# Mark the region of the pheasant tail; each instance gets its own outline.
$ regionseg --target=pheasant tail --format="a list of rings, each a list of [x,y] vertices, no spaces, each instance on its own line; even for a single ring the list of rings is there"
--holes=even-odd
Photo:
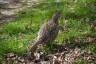
[[[28,51],[28,52],[33,53],[35,52],[33,51],[37,51],[36,50],[38,46],[38,45],[42,43],[41,41],[36,41],[32,46],[31,45]]]

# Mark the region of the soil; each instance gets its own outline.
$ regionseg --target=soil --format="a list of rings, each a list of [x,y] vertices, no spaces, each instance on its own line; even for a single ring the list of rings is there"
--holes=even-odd
[[[59,45],[55,44],[53,45],[56,47],[51,50],[53,52],[46,54],[39,49],[39,52],[34,52],[33,56],[32,57],[32,58],[27,57],[29,56],[24,57],[26,56],[20,56],[16,54],[12,53],[5,54],[5,58],[7,58],[4,60],[10,61],[16,64],[73,64],[81,58],[84,60],[82,61],[86,61],[90,64],[96,64],[96,60],[95,62],[96,58],[96,53],[94,53],[90,51],[85,51],[87,50],[80,48],[86,44],[88,44],[92,43],[92,41],[96,40],[96,38],[90,37],[83,39],[79,39],[79,38],[75,40],[74,39],[74,43],[69,43],[68,45],[68,43],[60,45],[59,43]],[[80,41],[84,42],[85,43],[80,43]]]
[[[35,4],[38,3],[38,0],[0,0],[0,26],[4,24],[18,16],[17,12],[19,11],[27,8],[30,7]],[[23,5],[24,4],[26,5]]]

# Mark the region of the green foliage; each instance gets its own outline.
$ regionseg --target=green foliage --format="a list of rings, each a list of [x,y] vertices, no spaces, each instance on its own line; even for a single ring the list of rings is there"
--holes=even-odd
[[[92,21],[96,20],[96,8],[92,8],[90,5],[94,3],[96,3],[96,0],[63,0],[59,2],[56,2],[56,0],[47,0],[47,1],[45,0],[45,1],[39,4],[34,5],[29,9],[18,12],[18,14],[20,14],[19,18],[18,16],[15,20],[13,20],[9,23],[3,26],[3,28],[0,28],[0,33],[2,33],[0,37],[2,36],[6,36],[6,35],[10,37],[11,38],[6,39],[6,38],[4,39],[0,38],[0,57],[3,56],[4,53],[13,52],[20,54],[22,54],[26,53],[28,45],[29,46],[33,41],[34,43],[34,40],[40,27],[42,24],[43,23],[50,19],[52,15],[55,10],[62,10],[62,13],[60,19],[59,17],[59,21],[60,25],[64,28],[64,31],[60,31],[60,32],[56,40],[57,43],[64,43],[63,40],[67,38],[68,38],[85,37],[90,36],[95,34],[96,36],[95,30],[91,24],[88,24]],[[96,43],[92,44],[90,44],[85,46],[84,48],[88,50],[92,51],[96,53]],[[45,53],[46,52],[50,52],[50,49],[54,47],[55,46],[50,47],[52,46],[48,46],[44,48]],[[86,20],[87,18],[88,20],[88,21]]]

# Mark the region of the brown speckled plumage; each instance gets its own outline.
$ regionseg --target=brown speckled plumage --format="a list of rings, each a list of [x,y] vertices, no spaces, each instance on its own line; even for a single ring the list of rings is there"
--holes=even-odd
[[[38,35],[36,39],[36,42],[32,45],[28,51],[29,54],[33,53],[36,49],[39,44],[46,43],[47,44],[48,43],[52,43],[55,39],[58,34],[59,29],[58,26],[58,19],[60,15],[61,12],[60,11],[56,11],[52,17],[50,21],[49,19],[49,21],[44,23],[41,27],[38,33]]]

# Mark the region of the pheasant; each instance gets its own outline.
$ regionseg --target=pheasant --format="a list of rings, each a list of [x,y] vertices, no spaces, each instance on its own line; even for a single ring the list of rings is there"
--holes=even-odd
[[[52,17],[50,21],[49,19],[49,21],[44,23],[41,27],[38,33],[38,35],[34,44],[29,47],[28,51],[28,55],[29,55],[34,52],[37,48],[39,44],[43,44],[44,43],[45,44],[52,43],[55,39],[58,34],[59,30],[58,19],[61,13],[61,12],[62,11],[59,10],[55,11],[55,12]]]

